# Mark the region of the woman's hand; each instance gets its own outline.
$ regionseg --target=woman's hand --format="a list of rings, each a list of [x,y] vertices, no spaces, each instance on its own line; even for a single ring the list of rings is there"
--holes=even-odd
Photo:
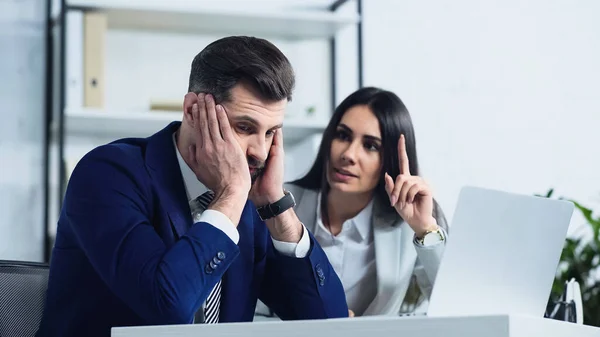
[[[400,174],[394,180],[386,171],[385,176],[385,187],[391,204],[408,225],[412,228],[416,235],[420,238],[428,231],[437,229],[438,225],[433,215],[433,197],[431,189],[428,185],[421,177],[411,175],[410,170],[404,135],[401,135],[398,144],[398,151]]]

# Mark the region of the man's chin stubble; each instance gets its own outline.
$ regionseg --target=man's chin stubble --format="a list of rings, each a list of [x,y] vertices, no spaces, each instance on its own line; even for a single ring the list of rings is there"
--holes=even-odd
[[[263,173],[263,171],[262,169],[258,169],[257,171],[252,174],[251,175],[251,184],[254,185],[254,184]]]

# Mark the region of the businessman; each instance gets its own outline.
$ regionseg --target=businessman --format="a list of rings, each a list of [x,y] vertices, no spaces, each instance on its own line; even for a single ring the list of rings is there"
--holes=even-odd
[[[284,162],[282,124],[287,103],[291,98],[295,77],[288,59],[269,41],[250,37],[227,37],[211,43],[195,57],[192,63],[188,91],[184,98],[182,122],[174,122],[146,139],[122,139],[94,149],[81,159],[71,176],[59,220],[56,241],[52,255],[46,306],[38,336],[109,336],[111,327],[168,324],[239,322],[252,320],[258,298],[284,319],[316,319],[349,316],[342,285],[323,251],[295,214],[293,195],[283,189]]]

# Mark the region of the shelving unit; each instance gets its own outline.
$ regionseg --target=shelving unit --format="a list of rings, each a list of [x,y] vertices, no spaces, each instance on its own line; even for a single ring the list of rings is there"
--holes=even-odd
[[[360,17],[356,14],[339,14],[334,12],[298,10],[291,12],[268,10],[244,9],[208,6],[199,2],[144,1],[136,0],[68,0],[69,8],[88,10],[99,10],[107,14],[108,26],[115,29],[134,29],[167,31],[187,33],[210,33],[243,34],[273,36],[295,39],[318,38],[331,38],[343,27],[358,23]]]
[[[360,0],[282,0],[275,6],[260,6],[260,1],[225,1],[179,0],[59,0],[61,4],[54,26],[55,32],[54,59],[57,65],[53,78],[56,102],[51,128],[55,151],[51,172],[55,192],[51,192],[49,205],[51,210],[45,234],[52,240],[69,172],[82,154],[106,141],[129,137],[147,137],[160,130],[173,121],[180,120],[181,112],[151,110],[148,102],[156,96],[160,98],[180,97],[178,91],[168,90],[177,87],[170,76],[167,86],[144,86],[133,89],[131,81],[124,84],[122,74],[132,72],[135,81],[144,81],[145,68],[158,66],[181,74],[183,62],[188,66],[190,50],[182,54],[177,44],[184,40],[191,43],[193,51],[202,49],[205,42],[219,36],[236,35],[250,35],[283,42],[290,60],[310,69],[316,61],[324,68],[308,78],[304,77],[300,92],[289,106],[284,123],[284,146],[286,150],[286,172],[301,172],[312,160],[304,157],[313,156],[319,139],[329,120],[329,111],[336,102],[336,56],[336,41],[338,33],[349,27],[360,27]],[[81,48],[84,35],[81,30],[69,31],[68,14],[76,13],[100,12],[106,15],[106,28],[113,38],[112,51],[119,51],[110,60],[112,76],[107,76],[105,86],[111,86],[111,101],[102,108],[86,107],[81,99],[71,100],[71,70],[83,67],[82,58],[72,58],[72,48]],[[128,91],[125,96],[115,97],[114,85],[119,86]],[[177,49],[180,54],[173,59],[170,54],[161,51]],[[130,33],[136,37],[123,43],[123,35]],[[160,57],[170,59],[171,63],[157,63]],[[321,9],[308,9],[308,3],[317,4]],[[359,55],[358,74],[360,87],[361,60]],[[314,110],[315,99],[325,97]],[[307,50],[310,55],[296,52],[296,48]],[[355,3],[357,10],[345,11],[340,9],[350,9]],[[128,99],[130,94],[139,100],[132,102]],[[149,39],[158,39],[155,47]],[[353,81],[344,81],[345,88]],[[290,160],[300,155],[302,160]],[[322,82],[328,77],[332,83]],[[145,44],[139,45],[141,36]],[[322,54],[326,59],[319,61]],[[123,56],[127,61],[120,63]]]
[[[326,39],[334,43],[336,33],[345,27],[358,24],[361,16],[356,12],[337,12],[336,9],[348,1],[330,1],[331,10],[283,9],[226,6],[225,2],[214,3],[203,1],[181,0],[168,1],[152,0],[63,0],[64,10],[63,15],[70,11],[86,11],[103,12],[106,16],[108,29],[181,34],[187,35],[206,34],[232,35],[236,34],[278,38],[288,41],[300,41],[314,39]],[[60,116],[56,129],[61,139],[59,143],[62,150],[64,135],[87,133],[86,134],[122,137],[129,136],[147,136],[153,132],[158,131],[160,126],[175,119],[170,112],[143,111],[131,112],[130,108],[123,106],[108,109],[97,109],[81,106],[67,106],[63,92]],[[327,122],[326,117],[317,120],[295,117],[286,121],[285,126],[287,144],[315,133],[322,132]],[[332,68],[335,61],[333,50],[331,54]],[[66,57],[63,46],[62,60]],[[65,39],[66,45],[71,42]],[[63,82],[62,87],[66,90]]]
[[[116,138],[125,136],[138,137],[146,137],[151,135],[160,130],[173,121],[181,120],[181,113],[176,111],[147,111],[141,112],[107,111],[99,109],[85,108],[77,110],[66,110],[65,116],[66,120],[66,127],[69,131],[69,134],[80,137],[85,136],[95,136],[104,138],[109,137]],[[291,144],[298,142],[313,134],[319,133],[323,131],[328,121],[324,120],[298,119],[288,119],[284,121],[284,128],[285,142]]]

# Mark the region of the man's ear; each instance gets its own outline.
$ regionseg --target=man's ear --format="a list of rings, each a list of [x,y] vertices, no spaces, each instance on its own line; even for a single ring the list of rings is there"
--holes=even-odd
[[[194,126],[194,121],[192,112],[192,108],[194,104],[198,104],[199,100],[198,95],[192,92],[188,92],[184,97],[183,108],[183,117],[184,121],[185,121],[191,125]]]

